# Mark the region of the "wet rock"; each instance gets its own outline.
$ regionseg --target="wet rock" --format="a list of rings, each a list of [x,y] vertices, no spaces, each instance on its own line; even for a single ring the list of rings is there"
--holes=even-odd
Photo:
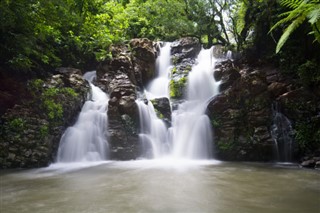
[[[171,127],[171,110],[170,103],[169,99],[164,97],[165,98],[158,98],[151,100],[152,103],[154,107],[159,118],[163,120],[169,128],[170,125]]]
[[[312,159],[310,160],[303,161],[300,165],[303,167],[308,168],[315,168],[316,164],[316,161]]]
[[[138,109],[135,101],[136,99],[136,86],[132,84],[128,76],[124,73],[118,72],[114,79],[110,83],[108,89],[110,93],[110,97],[108,109],[108,127],[111,159],[121,160],[125,160],[134,159],[140,156],[140,152],[138,136]]]
[[[231,60],[218,65],[218,69],[221,73],[215,77],[227,83],[220,94],[215,97],[207,106],[207,113],[211,121],[212,126],[214,129],[214,139],[216,146],[216,154],[220,159],[229,160],[242,160],[267,161],[273,159],[273,141],[269,129],[272,122],[271,101],[264,73],[259,70],[255,70],[243,69],[239,70],[233,66]]]
[[[285,93],[288,92],[287,85],[285,83],[277,82],[273,82],[268,86],[268,90],[274,99],[275,98],[276,98]]]
[[[315,169],[320,169],[320,161],[317,161],[315,165]]]
[[[134,73],[136,77],[137,80],[138,78],[137,85],[140,86],[146,86],[153,77],[154,77],[155,73],[155,65],[157,53],[155,46],[153,42],[145,38],[141,38],[143,39],[132,39],[130,42],[130,46],[132,50],[132,58],[134,69]]]
[[[277,99],[285,115],[291,120],[304,120],[304,118],[308,117],[312,117],[312,115],[316,115],[318,111],[319,113],[320,107],[319,102],[320,104],[319,98],[316,96],[311,92],[303,88],[300,88],[283,94]]]
[[[198,39],[193,37],[185,37],[187,38],[182,38],[176,41],[171,44],[171,51],[173,63],[174,65],[179,63],[182,62],[183,59],[190,58],[196,58],[199,53],[201,49],[201,45]]]
[[[88,84],[81,76],[71,71],[61,74],[55,75],[44,81],[40,80],[35,80],[30,83],[33,95],[31,100],[20,105],[16,105],[1,117],[1,125],[5,128],[1,128],[0,141],[0,168],[30,168],[46,166],[54,160],[59,144],[60,139],[65,129],[74,123],[86,99],[89,88]]]
[[[172,67],[171,72],[171,79],[169,84],[170,96],[171,99],[175,99],[176,101],[185,97],[185,89],[189,73],[196,62],[196,58],[199,53],[201,49],[201,45],[198,39],[191,37],[186,37],[188,38],[183,38],[176,41],[171,44],[171,59],[174,66]]]

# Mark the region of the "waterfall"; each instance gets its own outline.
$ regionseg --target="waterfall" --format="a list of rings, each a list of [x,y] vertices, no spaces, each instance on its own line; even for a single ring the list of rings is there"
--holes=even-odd
[[[145,92],[148,98],[167,97],[168,97],[169,91],[169,75],[171,64],[170,53],[171,49],[170,47],[171,43],[167,42],[160,48],[160,54],[157,58],[156,63],[156,71],[157,75],[155,79],[151,81],[147,88]]]
[[[139,109],[140,125],[140,131],[139,138],[142,145],[142,152],[144,153],[142,157],[147,158],[158,158],[168,153],[169,148],[168,135],[168,130],[165,124],[162,120],[157,117],[153,104],[149,100],[160,97],[168,97],[169,91],[169,75],[171,64],[170,53],[171,49],[170,47],[171,43],[166,42],[160,49],[160,54],[156,61],[156,75],[155,79],[151,81],[147,88],[144,92],[148,100],[137,100],[137,104]]]
[[[276,160],[282,162],[289,162],[292,160],[293,144],[293,131],[291,123],[289,119],[283,114],[280,111],[277,103],[273,103],[272,107],[273,113],[273,124],[271,130],[271,134],[273,139],[275,143],[275,146]]]
[[[196,65],[192,69],[188,77],[187,86],[187,99],[184,103],[180,104],[177,110],[173,113],[172,136],[173,148],[172,152],[173,156],[177,158],[200,159],[207,159],[212,157],[212,133],[210,121],[205,112],[208,102],[214,95],[218,94],[218,83],[214,80],[213,75],[215,60],[212,55],[212,49],[202,49],[198,56]]]
[[[197,58],[196,62],[188,76],[186,92],[186,100],[183,101],[172,114],[172,126],[168,129],[162,120],[157,117],[155,110],[150,100],[143,101],[141,100],[137,101],[140,114],[140,141],[144,149],[144,157],[153,158],[169,157],[177,159],[207,159],[212,158],[212,133],[210,121],[205,112],[208,102],[214,95],[218,94],[218,82],[215,82],[213,75],[215,60],[212,54],[212,49],[202,49]],[[170,57],[170,43],[166,43],[160,50],[160,55],[157,60],[157,75],[147,88],[145,92],[147,100],[157,97],[168,97],[168,92],[169,73],[171,68]]]
[[[107,159],[108,147],[108,143],[106,138],[107,120],[107,116],[106,111],[109,98],[102,90],[95,86],[91,83],[96,75],[96,71],[85,73],[84,78],[89,81],[91,89],[91,100],[86,101],[83,107],[75,124],[67,129],[63,135],[60,141],[60,145],[58,151],[57,162],[69,162],[92,161],[99,161]]]

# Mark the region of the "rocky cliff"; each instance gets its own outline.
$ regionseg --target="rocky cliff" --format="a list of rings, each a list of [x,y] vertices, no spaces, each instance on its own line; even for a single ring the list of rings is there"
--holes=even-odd
[[[3,168],[29,167],[30,168],[47,166],[55,157],[61,136],[66,128],[74,123],[82,106],[86,99],[89,91],[89,87],[87,82],[83,80],[80,70],[65,68],[60,68],[56,71],[61,74],[54,75],[46,80],[36,79],[28,82],[28,87],[29,93],[32,98],[27,101],[23,101],[7,111],[1,118],[0,151],[0,167]]]

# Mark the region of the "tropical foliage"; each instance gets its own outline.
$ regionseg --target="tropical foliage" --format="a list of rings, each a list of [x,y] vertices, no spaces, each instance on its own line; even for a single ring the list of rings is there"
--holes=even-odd
[[[58,0],[54,1],[38,0],[2,0],[0,4],[0,66],[30,74],[34,71],[45,73],[58,66],[70,66],[82,68],[93,62],[101,60],[109,56],[108,51],[110,44],[124,41],[134,37],[145,37],[155,40],[172,40],[185,36],[195,36],[208,46],[215,44],[220,44],[232,47],[237,47],[238,51],[254,46],[259,56],[261,51],[267,52],[275,47],[275,42],[280,36],[279,32],[285,30],[277,45],[277,52],[281,49],[295,29],[307,22],[311,26],[307,34],[312,34],[316,41],[320,41],[319,25],[320,15],[320,6],[319,0],[217,0]]]
[[[280,17],[284,17],[274,25],[271,29],[271,31],[280,26],[284,24],[289,24],[285,29],[280,39],[277,44],[276,50],[277,54],[286,42],[291,34],[303,23],[304,23],[307,19],[313,30],[309,34],[313,34],[316,40],[320,43],[320,1],[318,0],[281,0],[280,3],[282,6],[287,7],[292,10],[286,12],[279,15]]]

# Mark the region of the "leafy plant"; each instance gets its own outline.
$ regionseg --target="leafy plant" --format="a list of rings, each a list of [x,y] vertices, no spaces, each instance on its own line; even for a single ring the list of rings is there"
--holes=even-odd
[[[276,53],[278,53],[289,38],[290,35],[303,23],[307,20],[312,27],[313,30],[309,33],[314,35],[315,39],[320,43],[320,4],[319,0],[281,0],[280,3],[282,6],[290,8],[291,10],[287,12],[283,13],[278,16],[285,17],[279,21],[271,28],[270,32],[284,24],[289,24],[284,31],[277,44]]]

